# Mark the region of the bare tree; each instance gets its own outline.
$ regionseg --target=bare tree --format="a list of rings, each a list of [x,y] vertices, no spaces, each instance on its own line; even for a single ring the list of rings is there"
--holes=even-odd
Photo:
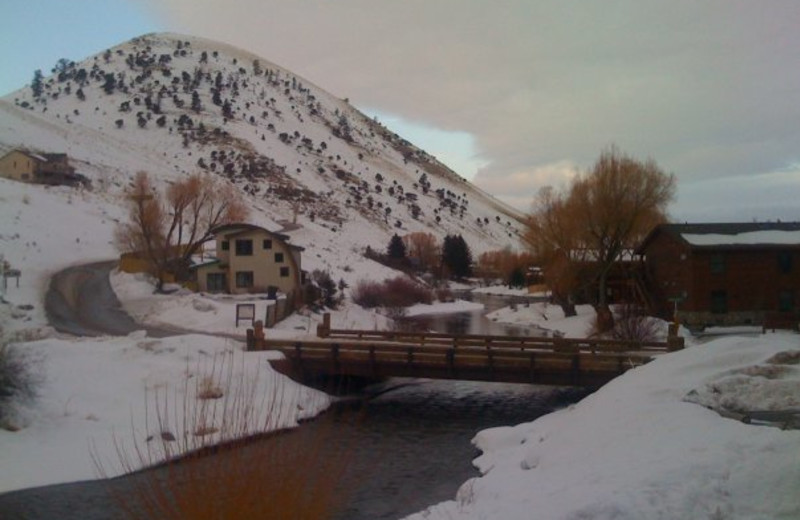
[[[546,282],[551,291],[554,301],[561,306],[566,316],[575,316],[575,294],[578,288],[577,266],[585,259],[586,249],[582,244],[581,229],[570,208],[569,191],[556,192],[553,188],[548,186],[541,189],[537,195],[528,223],[528,229],[523,237],[543,268]]]
[[[433,234],[425,232],[414,232],[403,236],[403,242],[405,243],[408,257],[417,260],[419,264],[419,268],[424,270],[432,268],[438,264],[441,255],[440,248],[437,238]]]
[[[625,251],[634,248],[654,225],[666,221],[666,206],[673,200],[675,192],[675,176],[666,173],[651,159],[640,161],[612,146],[604,151],[590,170],[574,180],[568,191],[559,193],[548,190],[542,191],[531,216],[527,238],[536,251],[553,255],[560,250],[561,261],[571,265],[573,278],[576,262],[589,267],[591,281],[596,286],[595,308],[613,321],[607,305],[607,283],[609,271]]]
[[[162,290],[166,274],[172,274],[178,279],[185,279],[192,256],[198,252],[203,243],[213,238],[213,229],[221,225],[246,219],[248,212],[233,186],[229,184],[221,185],[211,177],[196,174],[174,183],[167,188],[165,196],[154,188],[146,172],[138,172],[128,195],[130,201],[129,220],[120,224],[115,233],[118,248],[124,252],[136,252],[146,260],[158,284],[158,290]]]

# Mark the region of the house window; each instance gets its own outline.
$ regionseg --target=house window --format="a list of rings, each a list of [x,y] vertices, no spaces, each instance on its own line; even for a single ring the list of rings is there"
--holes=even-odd
[[[279,252],[280,253],[275,253],[275,263],[283,263],[284,261],[284,254]]]
[[[226,281],[224,273],[208,273],[206,281],[207,291],[212,292],[222,292],[226,291]]]
[[[794,291],[790,290],[780,290],[778,297],[778,310],[781,312],[792,312],[795,306],[794,297]]]
[[[272,240],[270,239],[264,239],[263,242],[263,249],[266,250],[272,249]]]
[[[235,275],[236,283],[236,288],[249,288],[254,286],[254,282],[253,271],[237,271]]]
[[[727,292],[723,290],[711,291],[711,312],[715,314],[723,314],[727,313]]]
[[[721,274],[725,273],[725,257],[720,254],[716,255],[713,255],[710,260],[710,272],[713,274]]]
[[[236,256],[252,256],[253,252],[253,244],[252,240],[248,239],[240,239],[235,241],[235,251]]]
[[[792,268],[792,253],[789,251],[780,251],[778,254],[778,266],[780,273],[786,274],[791,272]]]
[[[229,251],[229,241],[226,240],[221,242],[221,249],[224,251]]]
[[[280,276],[283,277],[289,277],[290,272],[289,267],[281,267],[280,270]]]

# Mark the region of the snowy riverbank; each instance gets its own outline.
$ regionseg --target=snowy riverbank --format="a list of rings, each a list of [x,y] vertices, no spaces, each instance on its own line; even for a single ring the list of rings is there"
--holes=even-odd
[[[800,518],[800,430],[781,430],[775,426],[747,424],[721,416],[707,406],[739,411],[800,409],[800,342],[796,334],[780,333],[751,338],[725,337],[669,354],[621,376],[577,404],[525,424],[481,431],[473,441],[484,453],[474,462],[484,475],[464,483],[455,499],[408,518],[414,520],[502,518],[506,520],[539,519],[794,519]]]

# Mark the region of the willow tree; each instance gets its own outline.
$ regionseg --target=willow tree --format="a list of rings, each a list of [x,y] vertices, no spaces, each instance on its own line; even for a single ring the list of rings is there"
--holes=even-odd
[[[163,194],[155,188],[146,172],[138,172],[127,194],[129,202],[129,219],[119,224],[115,231],[116,246],[123,252],[135,252],[147,262],[151,272],[157,278],[158,290],[162,289],[166,274],[171,274],[180,279],[185,276],[192,257],[199,251],[203,243],[213,238],[213,230],[220,225],[244,220],[249,213],[232,184],[223,183],[211,177],[197,174],[171,184]]]
[[[651,159],[642,161],[623,153],[614,146],[604,151],[588,171],[574,179],[568,190],[560,193],[545,191],[534,207],[527,236],[534,249],[553,254],[557,251],[570,266],[574,277],[576,262],[588,267],[596,291],[594,301],[597,311],[608,315],[607,289],[608,273],[626,250],[632,250],[654,226],[667,219],[666,208],[675,196],[675,176],[666,173]]]

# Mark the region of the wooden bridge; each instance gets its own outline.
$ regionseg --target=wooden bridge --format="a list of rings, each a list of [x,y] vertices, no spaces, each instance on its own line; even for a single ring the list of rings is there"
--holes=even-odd
[[[248,331],[248,350],[278,350],[284,354],[285,359],[271,361],[274,368],[298,381],[307,381],[321,377],[351,376],[374,379],[401,377],[507,382],[597,388],[630,369],[646,363],[660,353],[683,348],[683,338],[672,336],[665,342],[642,342],[600,339],[575,339],[536,337],[457,335],[434,333],[330,329],[330,316],[326,315],[324,323],[318,327],[317,338],[304,340],[290,339],[266,339],[260,327]]]

